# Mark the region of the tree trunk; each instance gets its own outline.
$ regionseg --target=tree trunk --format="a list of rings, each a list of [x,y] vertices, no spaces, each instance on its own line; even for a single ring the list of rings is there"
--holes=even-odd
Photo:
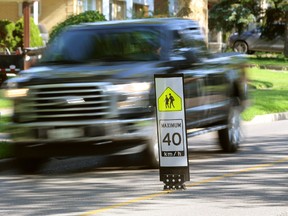
[[[285,19],[286,17],[285,28],[285,39],[284,52],[284,56],[288,58],[288,10],[286,10],[286,14]]]

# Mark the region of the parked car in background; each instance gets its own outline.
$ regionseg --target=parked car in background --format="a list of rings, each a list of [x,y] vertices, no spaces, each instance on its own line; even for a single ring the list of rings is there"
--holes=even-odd
[[[232,34],[229,38],[229,47],[230,47],[236,52],[244,53],[248,54],[252,54],[256,51],[267,52],[284,52],[284,35],[285,29],[283,24],[276,24],[269,28],[264,28],[258,27],[253,29],[249,31],[246,31],[240,35],[237,33]]]

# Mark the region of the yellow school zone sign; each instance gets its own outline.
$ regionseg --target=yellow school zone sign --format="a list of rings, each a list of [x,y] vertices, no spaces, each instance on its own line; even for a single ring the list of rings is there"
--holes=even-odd
[[[158,110],[161,112],[166,112],[181,111],[182,109],[182,101],[181,97],[176,94],[171,88],[167,87],[165,90],[158,99]]]

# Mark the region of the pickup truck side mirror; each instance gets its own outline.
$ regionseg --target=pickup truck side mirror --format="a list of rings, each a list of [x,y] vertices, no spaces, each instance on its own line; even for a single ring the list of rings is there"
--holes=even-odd
[[[170,56],[170,60],[179,61],[184,61],[188,63],[196,63],[200,61],[198,55],[197,57],[197,52],[195,52],[195,50],[191,48],[182,48],[180,49],[174,50],[174,51],[171,57]]]
[[[199,56],[197,56],[197,51],[196,53],[194,49],[188,49],[183,52],[183,56],[184,56],[186,60],[192,63],[196,63],[200,61],[199,58]]]

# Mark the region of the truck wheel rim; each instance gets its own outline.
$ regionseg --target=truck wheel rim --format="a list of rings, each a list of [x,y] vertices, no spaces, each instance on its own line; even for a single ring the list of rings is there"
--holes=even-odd
[[[240,119],[239,110],[238,112],[237,108],[234,108],[231,113],[229,126],[229,138],[231,142],[232,145],[237,146],[238,146],[240,139]]]

